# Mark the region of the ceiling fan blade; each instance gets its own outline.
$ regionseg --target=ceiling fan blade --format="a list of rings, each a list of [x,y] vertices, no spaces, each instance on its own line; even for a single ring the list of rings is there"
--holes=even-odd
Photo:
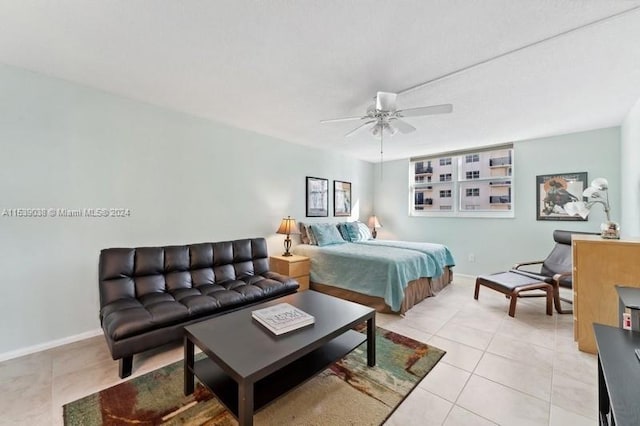
[[[402,133],[404,134],[412,132],[416,130],[416,128],[410,124],[404,121],[397,118],[395,118],[390,120],[391,124],[395,127]]]
[[[376,101],[376,109],[380,111],[396,111],[396,102],[397,94],[388,92],[377,92]]]
[[[363,116],[365,117],[359,116],[357,117],[347,117],[332,119],[325,120],[321,120],[320,123],[327,123],[340,122],[349,121],[360,120],[370,118],[366,116]]]
[[[353,135],[363,128],[368,125],[376,122],[376,120],[370,120],[357,127],[346,134],[345,133],[345,137],[349,137]]]
[[[436,105],[424,107],[411,108],[398,111],[396,115],[399,117],[403,117],[420,116],[426,115],[443,114],[450,113],[454,110],[452,104],[444,104],[440,105]]]

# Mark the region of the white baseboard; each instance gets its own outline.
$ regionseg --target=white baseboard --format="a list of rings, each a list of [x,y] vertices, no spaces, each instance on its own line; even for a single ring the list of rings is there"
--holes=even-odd
[[[83,340],[103,334],[102,328],[89,331],[71,336],[24,348],[13,351],[2,353],[0,353],[0,362],[39,352],[60,346],[71,343]]]
[[[466,274],[456,273],[455,270],[453,275],[455,280],[456,277],[460,277],[462,278],[475,280],[477,277],[476,275],[472,275]]]

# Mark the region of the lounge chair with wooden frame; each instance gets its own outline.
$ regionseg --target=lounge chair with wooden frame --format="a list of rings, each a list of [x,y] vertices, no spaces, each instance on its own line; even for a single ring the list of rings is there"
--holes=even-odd
[[[553,235],[555,246],[546,259],[538,261],[532,261],[517,263],[510,271],[494,274],[477,276],[474,297],[478,299],[480,285],[485,286],[503,293],[511,298],[509,315],[514,317],[517,297],[536,297],[542,295],[536,294],[519,294],[533,290],[543,290],[547,299],[547,315],[551,315],[551,300],[556,310],[559,314],[566,314],[573,313],[572,309],[566,309],[562,307],[561,301],[572,303],[572,300],[560,298],[560,287],[572,288],[572,262],[571,239],[573,234],[592,234],[592,233],[558,230],[554,230]],[[523,269],[523,267],[530,267],[534,265],[542,265],[537,272]]]

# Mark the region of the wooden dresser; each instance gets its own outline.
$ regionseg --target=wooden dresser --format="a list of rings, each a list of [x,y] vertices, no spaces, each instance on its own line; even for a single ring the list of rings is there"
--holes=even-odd
[[[640,238],[617,240],[607,240],[595,235],[574,235],[572,247],[573,254],[574,336],[580,350],[595,354],[597,350],[592,323],[598,323],[617,327],[619,319],[618,312],[618,296],[615,288],[616,284],[632,287],[640,287]]]
[[[309,290],[310,259],[308,257],[297,255],[287,256],[283,256],[270,256],[270,267],[272,271],[289,276],[297,280],[300,285],[298,291]]]

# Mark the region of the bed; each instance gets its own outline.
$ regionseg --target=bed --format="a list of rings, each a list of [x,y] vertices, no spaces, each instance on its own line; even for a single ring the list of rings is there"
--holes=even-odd
[[[436,266],[436,271],[428,277],[435,278],[441,277],[445,272],[451,277],[445,284],[439,283],[437,279],[432,287],[435,293],[439,292],[445,285],[450,283],[452,276],[451,268],[455,265],[455,261],[448,247],[440,244],[421,242],[415,242],[391,240],[377,240],[373,239],[364,241],[356,242],[353,244],[361,244],[373,246],[401,248],[418,251],[431,258]]]
[[[373,307],[380,312],[390,312],[402,314],[427,297],[433,296],[452,281],[452,267],[456,264],[447,246],[437,244],[383,240],[369,240],[322,246],[301,244],[294,247],[293,252],[311,258],[310,280],[312,289]]]

